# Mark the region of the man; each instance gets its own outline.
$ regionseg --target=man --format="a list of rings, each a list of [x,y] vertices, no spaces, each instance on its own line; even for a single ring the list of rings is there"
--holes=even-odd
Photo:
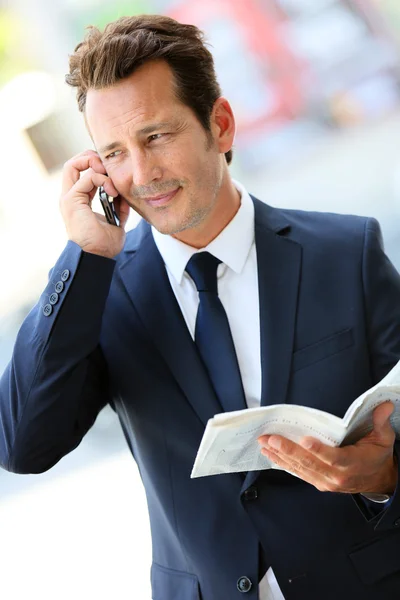
[[[394,435],[389,420],[393,407],[387,402],[374,411],[374,430],[352,447],[333,449],[306,437],[298,445],[277,436],[261,436],[259,449],[298,477],[276,470],[190,479],[190,473],[207,420],[220,411],[284,402],[309,405],[343,416],[351,401],[390,371],[400,356],[400,278],[382,251],[379,225],[372,219],[274,209],[254,198],[228,174],[235,129],[234,115],[215,78],[212,59],[197,28],[161,16],[145,16],[120,19],[101,33],[93,27],[71,57],[68,83],[76,87],[79,105],[96,150],[82,153],[65,164],[60,206],[70,241],[54,268],[41,299],[22,325],[12,359],[0,383],[0,462],[4,468],[21,473],[44,472],[77,446],[107,402],[115,409],[146,488],[153,540],[152,590],[154,600],[229,600],[242,597],[279,600],[398,599],[400,591],[400,499],[396,490],[398,471]],[[115,227],[91,210],[91,202],[99,186],[116,199],[122,227]],[[145,218],[133,232],[123,233],[130,206]]]

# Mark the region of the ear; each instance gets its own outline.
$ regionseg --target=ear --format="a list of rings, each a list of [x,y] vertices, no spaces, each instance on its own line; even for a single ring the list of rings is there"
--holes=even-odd
[[[220,97],[215,102],[211,116],[211,130],[213,135],[214,141],[216,144],[220,153],[224,154],[232,148],[236,131],[236,127],[234,115],[231,106],[226,98]]]

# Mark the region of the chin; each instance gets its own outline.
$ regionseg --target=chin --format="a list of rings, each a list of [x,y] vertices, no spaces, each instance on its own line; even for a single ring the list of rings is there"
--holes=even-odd
[[[159,222],[156,220],[149,220],[149,223],[160,233],[164,235],[173,235],[185,229],[186,228],[178,223],[173,224],[171,223]]]
[[[162,234],[172,236],[197,227],[203,222],[207,213],[204,211],[199,211],[196,213],[181,214],[176,214],[174,219],[171,214],[169,218],[158,218],[148,220],[151,224],[156,229]]]
[[[182,232],[191,227],[186,220],[175,220],[177,221],[169,220],[164,220],[154,219],[149,221],[153,227],[158,230],[161,234],[168,235],[174,235]]]
[[[179,226],[174,227],[168,226],[162,227],[164,226],[158,226],[154,224],[154,226],[161,234],[168,235],[172,236],[180,233],[186,230],[188,228],[183,226],[179,227]]]

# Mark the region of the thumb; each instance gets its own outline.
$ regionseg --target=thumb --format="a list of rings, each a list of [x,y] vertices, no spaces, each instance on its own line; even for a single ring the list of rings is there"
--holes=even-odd
[[[388,443],[393,444],[394,432],[390,422],[390,417],[393,413],[394,407],[393,403],[388,401],[382,404],[375,409],[373,415],[373,432],[375,436],[378,436],[383,443]]]
[[[120,222],[121,227],[124,228],[128,220],[130,211],[130,206],[122,196],[119,195],[114,198],[114,203]]]

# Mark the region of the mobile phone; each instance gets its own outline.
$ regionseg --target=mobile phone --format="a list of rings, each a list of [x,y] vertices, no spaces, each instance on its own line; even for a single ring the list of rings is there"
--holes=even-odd
[[[120,225],[120,220],[115,210],[113,199],[106,193],[103,187],[99,187],[99,198],[104,212],[108,223],[118,226]]]

